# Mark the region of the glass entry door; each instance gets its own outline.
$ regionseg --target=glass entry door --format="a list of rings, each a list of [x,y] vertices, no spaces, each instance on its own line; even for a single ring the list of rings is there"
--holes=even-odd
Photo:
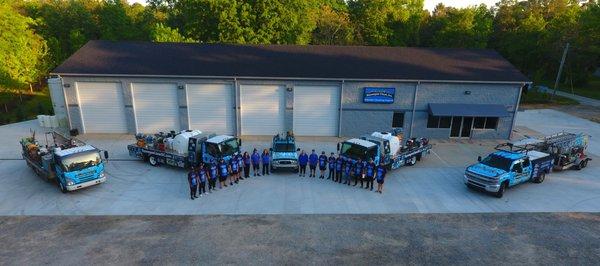
[[[451,138],[470,138],[473,121],[473,117],[453,117],[451,126],[450,135]]]

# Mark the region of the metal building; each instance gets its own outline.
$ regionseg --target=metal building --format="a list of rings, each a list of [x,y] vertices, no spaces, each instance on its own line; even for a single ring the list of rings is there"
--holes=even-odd
[[[402,128],[406,135],[436,138],[508,138],[513,127],[522,87],[529,83],[528,79],[495,51],[479,49],[448,49],[350,46],[239,45],[91,41],[52,71],[49,83],[55,114],[63,119],[65,125],[82,133],[147,133],[172,130],[193,129],[236,135],[267,135],[290,130],[300,136],[353,136],[372,131]]]

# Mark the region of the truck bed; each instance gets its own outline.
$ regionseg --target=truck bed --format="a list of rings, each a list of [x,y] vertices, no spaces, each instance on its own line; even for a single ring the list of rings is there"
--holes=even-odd
[[[145,160],[149,158],[150,156],[154,156],[159,163],[183,168],[187,167],[187,155],[179,153],[175,151],[163,151],[150,147],[140,147],[135,144],[131,144],[127,146],[130,156],[138,158]]]
[[[549,154],[537,151],[530,151],[526,154],[528,154],[530,161],[532,165],[532,177],[538,177],[541,171],[547,173],[551,171],[553,167],[553,157]]]

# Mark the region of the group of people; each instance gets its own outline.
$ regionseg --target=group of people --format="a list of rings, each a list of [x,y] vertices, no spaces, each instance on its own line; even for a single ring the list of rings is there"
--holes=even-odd
[[[373,190],[373,183],[376,179],[377,185],[376,193],[382,193],[385,177],[387,173],[387,167],[381,162],[377,166],[372,158],[365,162],[361,159],[355,160],[345,158],[339,154],[337,156],[332,152],[328,158],[324,150],[318,156],[314,149],[309,156],[303,149],[298,157],[299,171],[299,176],[306,177],[306,168],[309,167],[309,177],[316,177],[316,171],[319,167],[319,178],[324,179],[327,172],[329,173],[327,179],[350,186],[353,180],[355,187],[359,181],[362,188]]]
[[[208,163],[206,164],[202,162],[197,166],[192,166],[188,174],[188,182],[190,186],[190,198],[193,200],[205,194],[214,192],[218,183],[219,189],[239,183],[240,180],[250,178],[251,170],[253,171],[253,176],[270,175],[270,152],[266,149],[260,154],[255,148],[250,156],[248,152],[234,154],[228,162],[222,159],[217,162]],[[382,162],[377,166],[371,158],[367,161],[347,159],[340,155],[335,156],[333,152],[328,158],[323,150],[318,156],[313,149],[309,156],[303,149],[298,157],[299,171],[299,176],[306,177],[306,168],[309,167],[309,177],[316,177],[316,171],[319,167],[320,174],[319,178],[324,179],[327,171],[328,175],[327,179],[350,186],[353,180],[356,187],[360,181],[361,188],[373,190],[373,183],[376,179],[377,185],[376,192],[382,193],[384,181],[387,172],[387,168]]]
[[[216,188],[218,180],[219,189],[229,186],[240,183],[239,181],[250,177],[250,172],[252,167],[254,176],[261,176],[260,168],[262,164],[262,175],[269,175],[270,153],[265,149],[260,155],[255,148],[251,156],[247,151],[242,154],[235,153],[227,163],[223,158],[218,161],[206,164],[202,162],[197,166],[192,166],[188,174],[188,182],[190,186],[190,196],[191,200],[202,196],[202,194],[212,193]]]

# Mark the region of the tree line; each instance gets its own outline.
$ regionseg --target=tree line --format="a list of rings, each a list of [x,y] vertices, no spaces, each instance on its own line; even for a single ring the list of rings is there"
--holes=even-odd
[[[490,8],[484,5],[461,8],[447,7],[439,3],[431,12],[423,9],[423,0],[149,0],[147,5],[129,4],[124,0],[0,0],[0,68],[0,88],[21,88],[44,78],[50,70],[62,62],[91,39],[215,43],[257,44],[365,45],[467,48],[494,48],[533,80],[551,79],[556,73],[563,49],[568,42],[571,46],[566,63],[564,79],[577,84],[584,84],[599,64],[600,56],[600,0],[591,0],[582,4],[576,0],[502,0]]]

